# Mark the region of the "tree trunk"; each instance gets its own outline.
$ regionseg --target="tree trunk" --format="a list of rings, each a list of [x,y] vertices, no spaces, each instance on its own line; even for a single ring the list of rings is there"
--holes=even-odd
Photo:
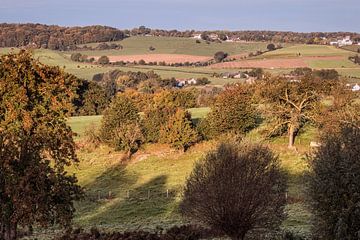
[[[5,225],[4,224],[0,222],[0,240],[3,240],[4,239],[5,229]]]
[[[17,238],[17,224],[8,224],[5,226],[4,239],[5,240],[16,240]]]
[[[234,236],[229,237],[233,240],[244,240],[246,235],[246,233],[241,233],[235,236]]]
[[[290,124],[288,132],[289,136],[289,139],[288,148],[292,148],[294,147],[295,137],[296,137],[295,128],[292,124],[291,126]]]

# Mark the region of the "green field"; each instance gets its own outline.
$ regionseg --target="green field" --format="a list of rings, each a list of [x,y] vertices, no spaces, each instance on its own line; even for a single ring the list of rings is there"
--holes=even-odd
[[[351,46],[346,46],[340,47],[345,50],[350,51],[357,53],[358,53],[359,48],[360,50],[360,45],[349,45]]]
[[[229,70],[223,69],[212,69],[205,67],[180,67],[158,66],[128,66],[124,67],[110,66],[101,66],[93,64],[74,62],[70,60],[70,52],[62,52],[43,49],[33,50],[34,57],[38,59],[45,64],[63,67],[66,71],[75,75],[81,78],[91,80],[94,74],[101,73],[116,69],[124,71],[140,71],[144,72],[152,70],[163,78],[195,78],[206,77],[210,80],[212,85],[221,86],[230,83],[244,81],[237,79],[230,79],[214,78],[212,73],[221,73]],[[156,53],[170,53],[181,54],[204,55],[212,56],[217,50],[222,50],[231,54],[237,54],[261,49],[264,50],[266,43],[214,43],[208,44],[204,43],[196,44],[194,39],[184,38],[150,37],[132,37],[119,42],[124,46],[124,50],[110,50],[106,52],[99,51],[81,52],[90,55],[110,55],[125,54],[145,54],[149,53],[147,43],[157,47]],[[320,60],[316,59],[306,60],[310,67],[318,69],[325,68],[334,68],[345,76],[360,78],[360,65],[356,65],[347,59],[348,56],[354,55],[354,53],[349,51],[330,46],[322,45],[291,45],[275,51],[268,52],[253,59],[272,58],[283,59],[296,57],[299,52],[303,57],[322,56],[340,56],[344,58],[340,60]],[[0,48],[0,54],[4,54],[10,52],[11,48]],[[279,70],[269,72],[279,73],[290,70],[277,69]],[[98,44],[88,44],[96,46]],[[236,72],[236,69],[231,70]]]
[[[81,53],[91,56],[100,56],[105,55],[109,56],[118,55],[132,55],[152,53],[159,54],[181,54],[201,56],[213,56],[218,51],[223,51],[231,55],[252,52],[259,50],[266,50],[267,43],[258,42],[250,43],[224,42],[220,43],[210,42],[212,43],[206,45],[205,41],[201,41],[201,43],[196,43],[196,40],[191,38],[165,37],[155,37],[137,36],[124,39],[125,40],[114,42],[123,46],[123,50],[108,50],[86,51],[81,51]],[[154,47],[156,51],[149,51],[150,46]],[[98,44],[86,44],[95,48]]]
[[[204,142],[195,146],[185,153],[177,152],[164,145],[154,144],[146,145],[137,153],[133,156],[131,161],[126,164],[122,163],[123,153],[114,151],[110,148],[103,146],[95,150],[78,150],[80,162],[78,166],[72,167],[69,171],[76,174],[80,184],[86,189],[87,199],[76,204],[77,211],[74,225],[85,227],[96,225],[105,230],[153,229],[159,226],[166,228],[172,225],[187,222],[180,215],[178,211],[178,205],[181,198],[181,192],[184,182],[191,171],[195,162],[204,156],[204,154],[215,146],[216,142]],[[305,236],[309,234],[311,215],[304,204],[304,186],[302,180],[302,176],[306,168],[305,153],[309,150],[308,145],[314,138],[317,132],[309,128],[297,139],[298,153],[289,151],[286,146],[286,138],[278,138],[267,143],[280,157],[283,169],[288,173],[289,181],[288,195],[291,199],[286,208],[287,218],[283,225],[284,229],[293,231]],[[92,123],[98,124],[100,117],[74,117],[69,120],[70,126],[81,135],[83,127]],[[194,117],[204,117],[210,109],[202,108],[200,109],[190,109]],[[262,140],[259,130],[255,130],[248,135],[253,140]],[[81,137],[76,141],[82,141]]]
[[[82,137],[84,133],[87,129],[99,127],[101,122],[102,116],[103,115],[96,115],[92,116],[81,116],[71,117],[68,119],[68,123],[71,127],[74,132],[79,136],[76,137]],[[191,115],[194,120],[203,118],[209,113],[210,109],[211,108],[205,107],[201,107],[203,108],[191,108],[187,110],[191,113]]]
[[[301,56],[307,57],[316,56],[342,56],[346,57],[352,54],[342,49],[337,48],[333,46],[323,45],[305,45],[301,44],[303,45],[296,45],[287,47],[277,50],[268,52],[260,56],[260,58],[280,58],[297,57],[300,52]]]

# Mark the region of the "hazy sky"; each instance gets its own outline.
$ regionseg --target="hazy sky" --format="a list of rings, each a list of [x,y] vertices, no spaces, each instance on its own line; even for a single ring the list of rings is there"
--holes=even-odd
[[[100,24],[116,27],[121,29],[137,27],[143,25],[151,28],[172,29],[179,29],[214,30],[218,29],[237,30],[286,30],[307,32],[312,31],[349,31],[360,32],[360,0],[245,0],[141,0],[0,0],[0,22],[17,23],[34,22],[39,23],[71,26]]]

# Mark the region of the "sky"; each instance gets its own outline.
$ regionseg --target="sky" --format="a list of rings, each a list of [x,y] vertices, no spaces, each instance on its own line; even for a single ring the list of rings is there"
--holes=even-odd
[[[15,23],[35,23],[52,24],[65,26],[105,25],[123,29],[129,29],[143,25],[150,28],[188,30],[186,29],[203,30],[268,30],[309,32],[318,31],[324,32],[335,31],[341,31],[360,32],[360,0],[226,0],[0,0],[0,22]]]

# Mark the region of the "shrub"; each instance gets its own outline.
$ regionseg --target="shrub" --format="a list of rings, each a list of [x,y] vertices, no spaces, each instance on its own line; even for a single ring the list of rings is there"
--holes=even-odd
[[[274,44],[272,43],[271,43],[267,45],[267,49],[270,51],[272,51],[276,50],[276,48]]]
[[[110,63],[110,61],[108,57],[106,56],[102,56],[98,59],[97,63],[98,61],[98,64],[105,65]]]
[[[143,122],[145,137],[147,142],[151,142],[155,143],[159,141],[160,135],[160,130],[163,125],[168,122],[170,116],[174,115],[176,111],[176,108],[165,106],[160,106],[158,107],[153,107],[147,108],[144,112]]]
[[[98,130],[94,124],[91,124],[90,126],[86,128],[84,134],[85,138],[85,142],[86,146],[89,150],[94,149],[99,147],[101,143],[101,139],[100,134]]]
[[[117,128],[115,129],[114,134],[114,142],[115,150],[123,150],[127,152],[129,157],[139,149],[141,145],[144,141],[142,130],[139,123],[135,122],[136,123],[126,123],[121,125]]]
[[[240,85],[226,89],[226,90],[219,94],[215,101],[215,103],[211,110],[206,119],[202,124],[206,130],[202,131],[207,134],[208,134],[207,138],[212,138],[224,133],[232,131],[242,134],[247,132],[256,127],[256,119],[257,115],[256,110],[252,105],[252,95],[250,90],[244,85]]]
[[[333,239],[337,240],[344,239],[358,239],[360,226],[360,183],[360,128],[352,126],[344,126],[337,132],[328,134],[322,138],[320,147],[310,159],[310,167],[311,171],[309,175],[309,189],[310,203],[313,210],[315,223],[314,234],[320,239]]]
[[[140,120],[139,116],[138,111],[131,99],[123,95],[117,95],[113,100],[108,108],[104,111],[104,115],[102,121],[100,131],[101,140],[113,147],[118,147],[119,142],[118,137],[118,129],[124,129],[126,125],[133,124],[137,124]]]
[[[170,117],[167,123],[161,128],[160,133],[160,138],[163,143],[168,143],[174,148],[185,151],[191,146],[199,140],[199,136],[192,123],[190,113],[182,109],[178,109],[174,115]]]
[[[70,58],[72,61],[76,61],[79,62],[82,55],[81,53],[75,53],[71,54]]]
[[[228,55],[229,54],[222,52],[224,51],[218,51],[220,52],[216,52],[214,55],[214,59],[216,62],[220,62],[224,60]]]
[[[283,210],[286,201],[285,196],[286,187],[285,178],[279,167],[279,160],[268,148],[261,145],[242,142],[243,143],[221,143],[215,151],[208,153],[204,159],[196,164],[193,171],[188,179],[184,190],[184,194],[180,209],[183,215],[200,222],[215,230],[221,231],[232,239],[244,239],[245,235],[251,230],[258,228],[271,230],[275,230],[279,227],[284,216]]]
[[[338,80],[339,78],[339,73],[334,69],[322,69],[320,70],[315,70],[313,71],[313,75],[316,79],[317,78],[324,80]]]

